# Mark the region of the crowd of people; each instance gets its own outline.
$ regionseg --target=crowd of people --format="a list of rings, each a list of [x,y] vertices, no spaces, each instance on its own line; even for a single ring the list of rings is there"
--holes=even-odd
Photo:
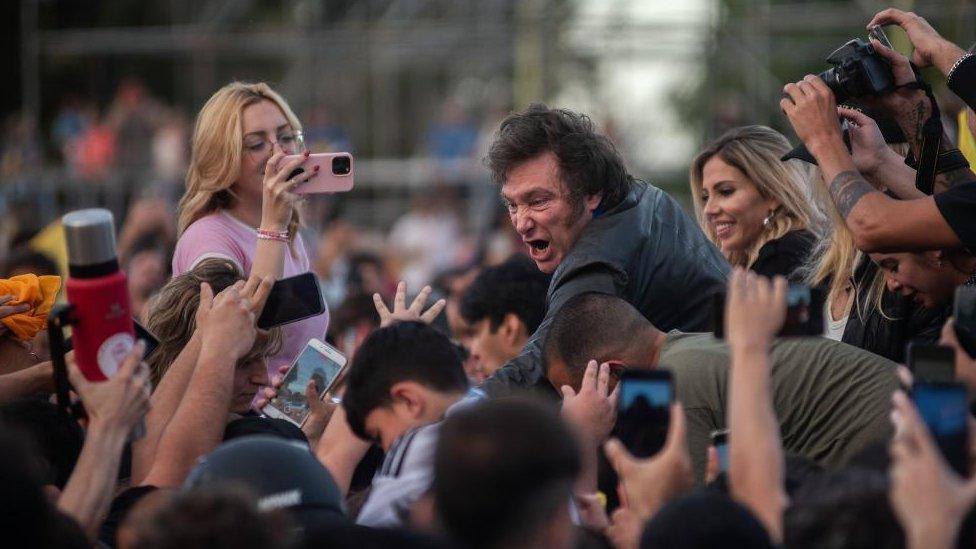
[[[614,144],[583,114],[536,104],[506,117],[495,130],[484,161],[512,223],[498,251],[456,266],[441,243],[453,220],[422,202],[393,231],[425,258],[392,275],[389,260],[358,243],[356,230],[339,218],[308,239],[301,186],[318,174],[307,169],[302,124],[285,99],[266,84],[231,83],[214,93],[195,118],[182,197],[175,212],[156,200],[136,202],[119,229],[116,252],[127,275],[133,315],[155,339],[152,351],[138,341],[108,381],[90,381],[67,354],[71,414],[55,404],[54,368],[44,325],[61,285],[59,260],[25,247],[7,255],[0,284],[0,513],[10,547],[220,548],[379,547],[878,547],[947,548],[975,543],[976,477],[968,478],[976,457],[976,420],[965,412],[960,462],[945,455],[945,436],[916,405],[906,348],[941,343],[955,360],[949,384],[976,399],[976,359],[950,317],[956,292],[976,285],[976,174],[944,128],[939,106],[917,69],[933,65],[976,117],[976,55],[946,40],[920,16],[888,8],[867,25],[899,25],[915,47],[911,60],[872,37],[871,51],[891,73],[890,87],[837,104],[837,81],[812,75],[785,86],[780,105],[802,144],[762,125],[735,128],[703,148],[688,170],[694,216],[659,188],[631,176]],[[313,378],[304,394],[309,419],[298,424],[264,414],[297,357],[312,339],[327,341],[347,358],[346,370],[324,396]],[[320,314],[266,330],[256,326],[276,280],[315,272],[326,305]],[[624,423],[619,412],[632,379],[667,379],[670,394],[653,420]],[[782,337],[793,287],[821,293],[823,337]],[[447,156],[474,146],[476,134],[443,128],[431,145]],[[661,432],[660,445],[645,453],[632,439]],[[972,142],[976,127],[959,126]]]

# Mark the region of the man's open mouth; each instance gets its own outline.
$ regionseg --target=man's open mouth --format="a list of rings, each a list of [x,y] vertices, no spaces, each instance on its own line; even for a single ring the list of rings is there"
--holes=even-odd
[[[537,251],[544,251],[548,249],[549,245],[549,241],[543,240],[532,240],[527,242],[531,248]]]

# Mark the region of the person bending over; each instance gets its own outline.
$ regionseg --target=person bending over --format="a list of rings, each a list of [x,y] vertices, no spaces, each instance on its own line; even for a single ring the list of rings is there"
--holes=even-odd
[[[677,398],[685,408],[688,422],[688,442],[697,479],[702,479],[710,433],[729,427],[724,404],[728,397],[730,353],[727,344],[711,335],[660,331],[624,300],[604,294],[588,293],[577,296],[568,302],[553,325],[545,347],[545,365],[547,378],[556,388],[566,384],[578,391],[587,363],[592,359],[609,364],[613,384],[624,369],[654,369],[659,367],[671,370]],[[865,447],[891,436],[888,419],[890,395],[897,387],[896,364],[876,355],[842,343],[821,338],[776,338],[770,352],[773,404],[781,428],[783,449],[788,452],[806,457],[828,467],[840,466]]]
[[[374,477],[370,493],[358,516],[357,523],[368,526],[391,526],[401,524],[413,506],[429,489],[433,474],[433,457],[441,419],[481,398],[480,391],[471,390],[456,350],[447,337],[423,323],[407,321],[394,323],[373,332],[361,345],[348,371],[342,406],[345,414],[335,413],[332,421],[346,420],[353,433],[361,439],[378,443],[386,453],[383,464]],[[341,465],[322,459],[341,487],[348,490],[348,476],[341,471],[351,471],[363,455],[350,452],[349,463]],[[330,438],[328,429],[322,440],[341,445],[342,439]]]
[[[539,270],[553,274],[546,299],[547,315],[518,357],[508,362],[482,385],[489,394],[506,394],[535,384],[542,376],[542,344],[550,326],[567,300],[580,293],[595,291],[623,297],[656,325],[665,329],[704,330],[710,325],[709,289],[723,285],[729,269],[726,261],[681,207],[662,190],[632,177],[609,139],[597,133],[588,117],[571,111],[535,105],[504,120],[486,158],[493,180],[500,185],[502,198],[514,227]]]

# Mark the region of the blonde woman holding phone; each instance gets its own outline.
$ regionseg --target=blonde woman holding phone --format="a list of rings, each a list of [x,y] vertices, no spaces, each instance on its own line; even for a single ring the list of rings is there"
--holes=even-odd
[[[179,204],[178,224],[179,238],[174,255],[172,267],[174,278],[188,271],[204,259],[217,258],[229,260],[239,267],[245,276],[271,276],[278,280],[310,271],[308,252],[298,232],[301,220],[299,206],[301,197],[293,191],[316,174],[314,168],[292,176],[305,162],[309,154],[303,143],[300,122],[285,100],[266,84],[233,82],[217,91],[204,105],[197,117],[193,134],[191,159],[186,178],[186,190]],[[282,350],[268,360],[269,372],[276,373],[279,365],[292,362],[310,338],[323,338],[328,324],[328,310],[322,314],[284,326]]]

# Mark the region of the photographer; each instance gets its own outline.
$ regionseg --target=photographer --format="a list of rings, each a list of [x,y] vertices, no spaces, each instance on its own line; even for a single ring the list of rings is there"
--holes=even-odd
[[[796,132],[816,159],[827,181],[829,193],[854,236],[857,247],[865,252],[898,251],[921,251],[959,247],[976,248],[976,227],[969,213],[976,199],[976,184],[972,172],[965,168],[951,169],[936,177],[935,185],[951,189],[934,197],[918,197],[898,192],[898,185],[889,185],[903,200],[892,199],[866,181],[858,171],[842,137],[834,89],[818,76],[809,75],[801,81],[786,85],[780,106],[787,115]],[[923,131],[935,108],[925,91],[917,87],[915,74],[905,57],[873,40],[874,50],[890,64],[893,89],[873,100],[892,116],[906,135],[915,157],[920,158],[924,138]],[[937,62],[944,71],[945,60],[950,57],[943,41],[935,45],[934,32],[925,31],[924,19],[909,17],[896,10],[888,10],[875,17],[871,24],[900,23],[918,40],[915,57],[920,62]],[[943,135],[940,155],[947,152],[948,138]]]
[[[833,92],[820,77],[809,75],[802,80],[784,87],[785,96],[780,104],[798,135],[816,159],[828,185],[829,194],[852,233],[857,247],[864,252],[922,251],[961,247],[976,249],[976,223],[970,214],[976,202],[976,182],[964,183],[936,196],[901,200],[891,198],[868,183],[857,170],[844,142],[840,126],[837,122],[838,110]],[[914,113],[924,112],[927,101],[916,97]],[[909,99],[902,112],[912,112],[913,103]],[[925,115],[915,119],[928,119]]]

